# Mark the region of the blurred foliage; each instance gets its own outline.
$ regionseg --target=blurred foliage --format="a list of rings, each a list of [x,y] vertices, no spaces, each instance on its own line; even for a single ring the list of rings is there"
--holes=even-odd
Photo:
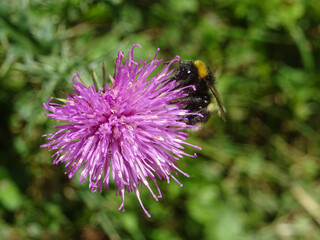
[[[0,239],[155,239],[159,240],[176,239],[216,239],[220,240],[247,239],[320,239],[320,136],[320,80],[320,2],[316,0],[271,0],[267,1],[249,0],[238,1],[234,0],[158,0],[154,1],[94,0],[31,0],[19,1],[1,0],[0,5],[0,74],[1,144],[0,159]],[[41,136],[55,123],[45,118],[42,103],[52,96],[61,97],[72,89],[72,76],[79,71],[83,72],[83,79],[89,79],[89,71],[100,69],[101,61],[105,62],[108,71],[112,74],[114,61],[119,50],[125,51],[138,41],[144,48],[136,51],[137,58],[154,54],[157,47],[161,47],[160,56],[168,61],[178,54],[183,60],[200,58],[207,62],[216,73],[220,93],[228,115],[228,122],[224,123],[215,113],[198,133],[191,134],[190,142],[202,147],[196,159],[184,158],[180,164],[181,169],[190,174],[190,178],[178,177],[185,187],[180,188],[178,184],[161,182],[164,198],[156,203],[147,190],[142,190],[142,201],[153,217],[149,220],[144,214],[135,196],[126,194],[126,213],[118,212],[121,200],[111,191],[102,194],[89,192],[87,183],[80,184],[77,178],[70,180],[64,174],[64,165],[52,166],[49,151],[38,148],[44,141]]]

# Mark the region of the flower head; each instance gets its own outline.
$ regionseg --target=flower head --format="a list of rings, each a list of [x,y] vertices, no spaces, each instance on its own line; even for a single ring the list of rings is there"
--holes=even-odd
[[[178,55],[151,78],[151,74],[161,64],[162,60],[157,60],[156,55],[151,61],[147,60],[135,61],[133,54],[134,47],[141,45],[136,44],[128,54],[123,64],[124,53],[119,51],[115,64],[115,69],[113,77],[110,76],[111,86],[105,85],[100,91],[93,86],[88,87],[74,79],[80,75],[75,75],[73,79],[74,93],[69,95],[63,104],[52,103],[52,97],[43,107],[50,112],[46,116],[66,123],[65,125],[55,126],[56,133],[44,135],[49,142],[41,146],[46,147],[50,150],[55,150],[53,163],[66,162],[67,174],[70,179],[80,170],[80,182],[89,177],[89,187],[93,193],[98,189],[109,189],[111,175],[116,188],[116,193],[122,197],[122,203],[119,209],[124,211],[124,205],[125,191],[135,193],[145,213],[150,217],[149,213],[145,209],[140,198],[139,185],[146,186],[156,200],[162,196],[156,180],[165,178],[169,184],[170,177],[182,186],[173,175],[179,172],[186,176],[189,176],[177,167],[177,161],[185,155],[195,157],[184,152],[182,145],[190,145],[196,148],[201,149],[186,142],[188,134],[182,130],[192,127],[180,119],[189,114],[179,103],[172,104],[178,99],[185,97],[186,93],[181,89],[177,89],[178,84],[174,81],[167,81],[173,70],[168,69],[173,62],[179,61]],[[155,185],[159,193],[155,195],[149,184],[150,179]]]

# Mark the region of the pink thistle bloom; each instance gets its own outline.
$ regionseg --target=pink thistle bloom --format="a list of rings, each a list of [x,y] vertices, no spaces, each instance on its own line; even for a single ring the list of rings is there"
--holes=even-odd
[[[55,150],[53,164],[66,163],[68,177],[71,178],[80,170],[80,183],[88,177],[90,191],[94,192],[99,188],[101,194],[103,188],[109,189],[110,174],[115,185],[117,195],[121,195],[122,203],[118,210],[124,210],[125,191],[135,193],[142,208],[149,218],[150,215],[143,206],[138,189],[139,185],[146,186],[156,200],[162,197],[161,192],[157,184],[157,179],[166,179],[169,184],[170,177],[182,186],[172,174],[178,175],[178,171],[188,177],[186,173],[182,172],[177,166],[177,161],[185,155],[195,157],[184,152],[182,145],[188,145],[199,148],[186,142],[188,134],[182,130],[197,127],[188,125],[181,119],[191,113],[183,109],[183,105],[179,103],[178,99],[188,96],[182,88],[176,89],[179,84],[174,81],[167,81],[174,70],[169,70],[170,65],[180,59],[178,55],[153,77],[149,76],[162,61],[156,59],[158,51],[153,59],[149,62],[150,57],[145,61],[136,62],[133,55],[134,48],[141,45],[136,44],[127,55],[125,63],[123,63],[124,53],[119,51],[115,64],[114,77],[110,76],[111,86],[106,85],[103,89],[98,90],[93,86],[88,87],[74,79],[80,75],[76,74],[73,79],[74,93],[69,95],[63,104],[52,103],[52,97],[44,105],[44,109],[50,112],[46,116],[66,123],[65,125],[55,126],[56,133],[44,135],[49,142],[40,147],[46,147],[50,150]],[[151,179],[158,191],[156,196],[149,184]]]

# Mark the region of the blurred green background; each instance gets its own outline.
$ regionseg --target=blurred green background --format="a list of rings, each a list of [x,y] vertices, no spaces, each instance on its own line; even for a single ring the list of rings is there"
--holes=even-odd
[[[214,0],[125,1],[119,0],[24,0],[18,1],[0,0],[0,129],[1,133],[0,172],[0,239],[81,239],[86,240],[151,239],[162,240],[175,239],[215,239],[219,240],[250,239],[320,239],[320,114],[320,68],[320,0],[314,0]],[[45,142],[41,136],[49,131],[56,121],[46,119],[42,104],[52,96],[65,97],[64,93],[72,90],[72,77],[75,73],[83,71],[82,79],[89,80],[90,70],[100,71],[101,61],[105,61],[108,73],[112,74],[114,61],[119,50],[126,51],[135,43],[140,43],[144,49],[136,49],[136,58],[146,57],[160,47],[159,57],[168,60],[179,54],[182,60],[203,59],[214,71],[218,80],[218,87],[230,121],[226,124],[215,113],[199,132],[191,134],[189,142],[202,147],[203,151],[197,151],[198,158],[183,158],[178,166],[190,175],[190,179],[179,175],[179,181],[185,185],[181,188],[174,182],[167,184],[164,180],[160,184],[164,197],[156,203],[146,188],[142,189],[142,201],[152,216],[149,220],[143,212],[134,194],[126,194],[126,213],[117,210],[121,202],[112,189],[103,193],[90,193],[87,182],[80,184],[77,176],[71,180],[67,178],[63,164],[52,166],[49,150],[38,147]],[[187,148],[191,154],[195,149]]]

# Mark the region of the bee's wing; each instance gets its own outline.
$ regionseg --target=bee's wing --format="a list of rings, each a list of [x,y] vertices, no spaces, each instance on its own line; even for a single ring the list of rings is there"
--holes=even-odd
[[[226,116],[224,108],[221,101],[220,96],[217,90],[214,85],[212,86],[208,86],[213,94],[214,96],[217,101],[219,108],[219,112],[222,119],[226,122]]]

